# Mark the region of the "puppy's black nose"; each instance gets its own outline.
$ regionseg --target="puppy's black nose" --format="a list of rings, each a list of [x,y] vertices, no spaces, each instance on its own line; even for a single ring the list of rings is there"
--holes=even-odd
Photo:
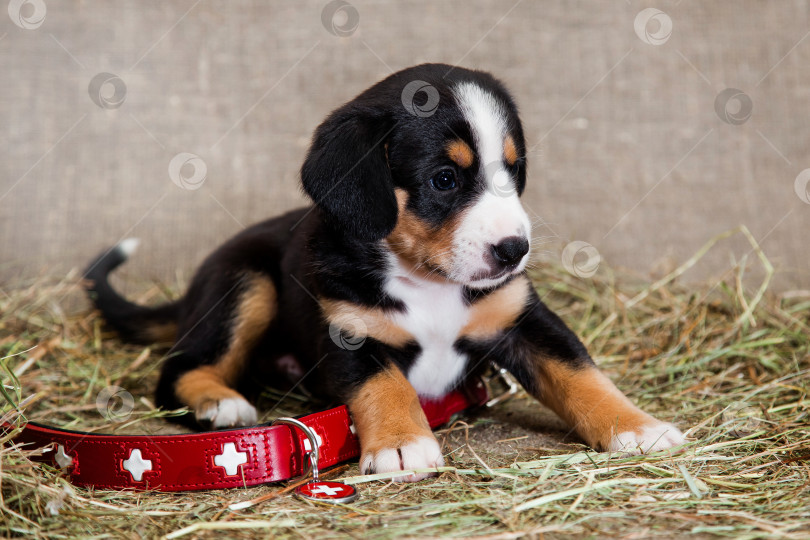
[[[529,251],[529,243],[526,238],[517,236],[511,236],[502,240],[497,244],[491,245],[491,251],[494,258],[501,266],[516,266]]]

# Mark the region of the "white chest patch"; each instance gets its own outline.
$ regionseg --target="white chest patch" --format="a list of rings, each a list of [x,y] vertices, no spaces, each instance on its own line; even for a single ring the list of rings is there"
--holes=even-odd
[[[461,377],[467,362],[467,357],[457,352],[452,346],[469,317],[469,308],[463,300],[461,285],[435,282],[412,277],[403,270],[395,272],[385,285],[386,293],[406,304],[406,311],[392,315],[395,323],[411,333],[417,340],[421,350],[406,376],[418,395],[430,398],[439,398],[446,394]],[[395,262],[395,269],[400,270],[399,265]]]

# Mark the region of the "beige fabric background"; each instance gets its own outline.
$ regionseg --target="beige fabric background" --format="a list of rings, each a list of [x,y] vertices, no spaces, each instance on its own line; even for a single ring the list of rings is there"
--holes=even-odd
[[[810,8],[806,1],[645,2],[629,1],[355,1],[335,19],[339,26],[356,11],[360,22],[350,37],[333,36],[321,22],[325,1],[233,2],[229,1],[125,2],[45,0],[46,16],[38,28],[22,29],[0,11],[0,138],[0,278],[4,288],[39,273],[55,275],[82,265],[103,247],[132,235],[144,242],[126,273],[171,281],[188,274],[212,247],[250,223],[303,203],[296,177],[312,131],[328,112],[392,71],[421,62],[436,61],[489,70],[508,83],[521,107],[529,147],[530,186],[524,200],[537,221],[535,235],[550,238],[541,256],[559,258],[562,246],[577,239],[594,245],[607,265],[628,267],[645,275],[684,260],[713,235],[745,223],[780,271],[779,288],[810,287],[810,207],[795,193],[796,176],[810,165]],[[168,170],[171,159],[182,151],[199,155],[208,169],[200,189],[182,190],[171,181]],[[721,244],[688,278],[717,276],[751,251],[740,237]],[[637,13],[654,5],[673,23],[670,38],[658,46],[646,43],[633,31]],[[715,96],[728,87],[741,89],[754,105],[749,119],[737,126],[722,121],[715,110]],[[89,97],[90,80],[103,71],[118,76],[126,87],[122,106],[102,109]],[[661,18],[646,25],[653,36],[660,32]],[[23,5],[23,17],[35,17],[34,5]]]

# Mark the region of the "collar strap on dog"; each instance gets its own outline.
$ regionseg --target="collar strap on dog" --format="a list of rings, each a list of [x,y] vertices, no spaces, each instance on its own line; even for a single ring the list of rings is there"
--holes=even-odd
[[[135,489],[167,491],[185,491],[243,487],[287,480],[305,474],[310,464],[316,476],[318,468],[325,468],[360,456],[360,446],[347,407],[342,406],[293,419],[281,419],[274,424],[246,428],[173,435],[122,435],[100,434],[65,430],[30,422],[24,426],[13,442],[27,449],[44,447],[43,453],[37,459],[67,471],[70,481],[76,485],[104,489]],[[453,415],[466,409],[486,403],[488,397],[485,385],[479,381],[462,390],[456,390],[437,401],[421,401],[431,428],[447,423]],[[319,495],[333,491],[329,486],[318,486]]]

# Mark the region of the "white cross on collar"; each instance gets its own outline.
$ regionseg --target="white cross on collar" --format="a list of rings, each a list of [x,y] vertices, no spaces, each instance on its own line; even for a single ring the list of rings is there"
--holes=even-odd
[[[303,440],[304,451],[308,452],[312,451],[312,446],[310,441],[308,437]],[[310,428],[314,434],[318,445],[320,448],[323,444],[323,441],[321,437],[314,429]]]
[[[237,452],[234,442],[229,442],[224,444],[222,453],[214,457],[214,464],[224,468],[226,475],[231,476],[237,475],[239,467],[248,462],[247,452]]]
[[[138,482],[142,481],[143,473],[152,470],[152,460],[144,460],[140,449],[133,449],[130,454],[130,457],[126,460],[122,461],[123,468],[130,473],[134,481]]]
[[[63,445],[59,444],[57,447],[57,451],[55,455],[55,460],[58,466],[63,469],[68,467],[73,464],[73,458],[65,452],[65,449]]]

